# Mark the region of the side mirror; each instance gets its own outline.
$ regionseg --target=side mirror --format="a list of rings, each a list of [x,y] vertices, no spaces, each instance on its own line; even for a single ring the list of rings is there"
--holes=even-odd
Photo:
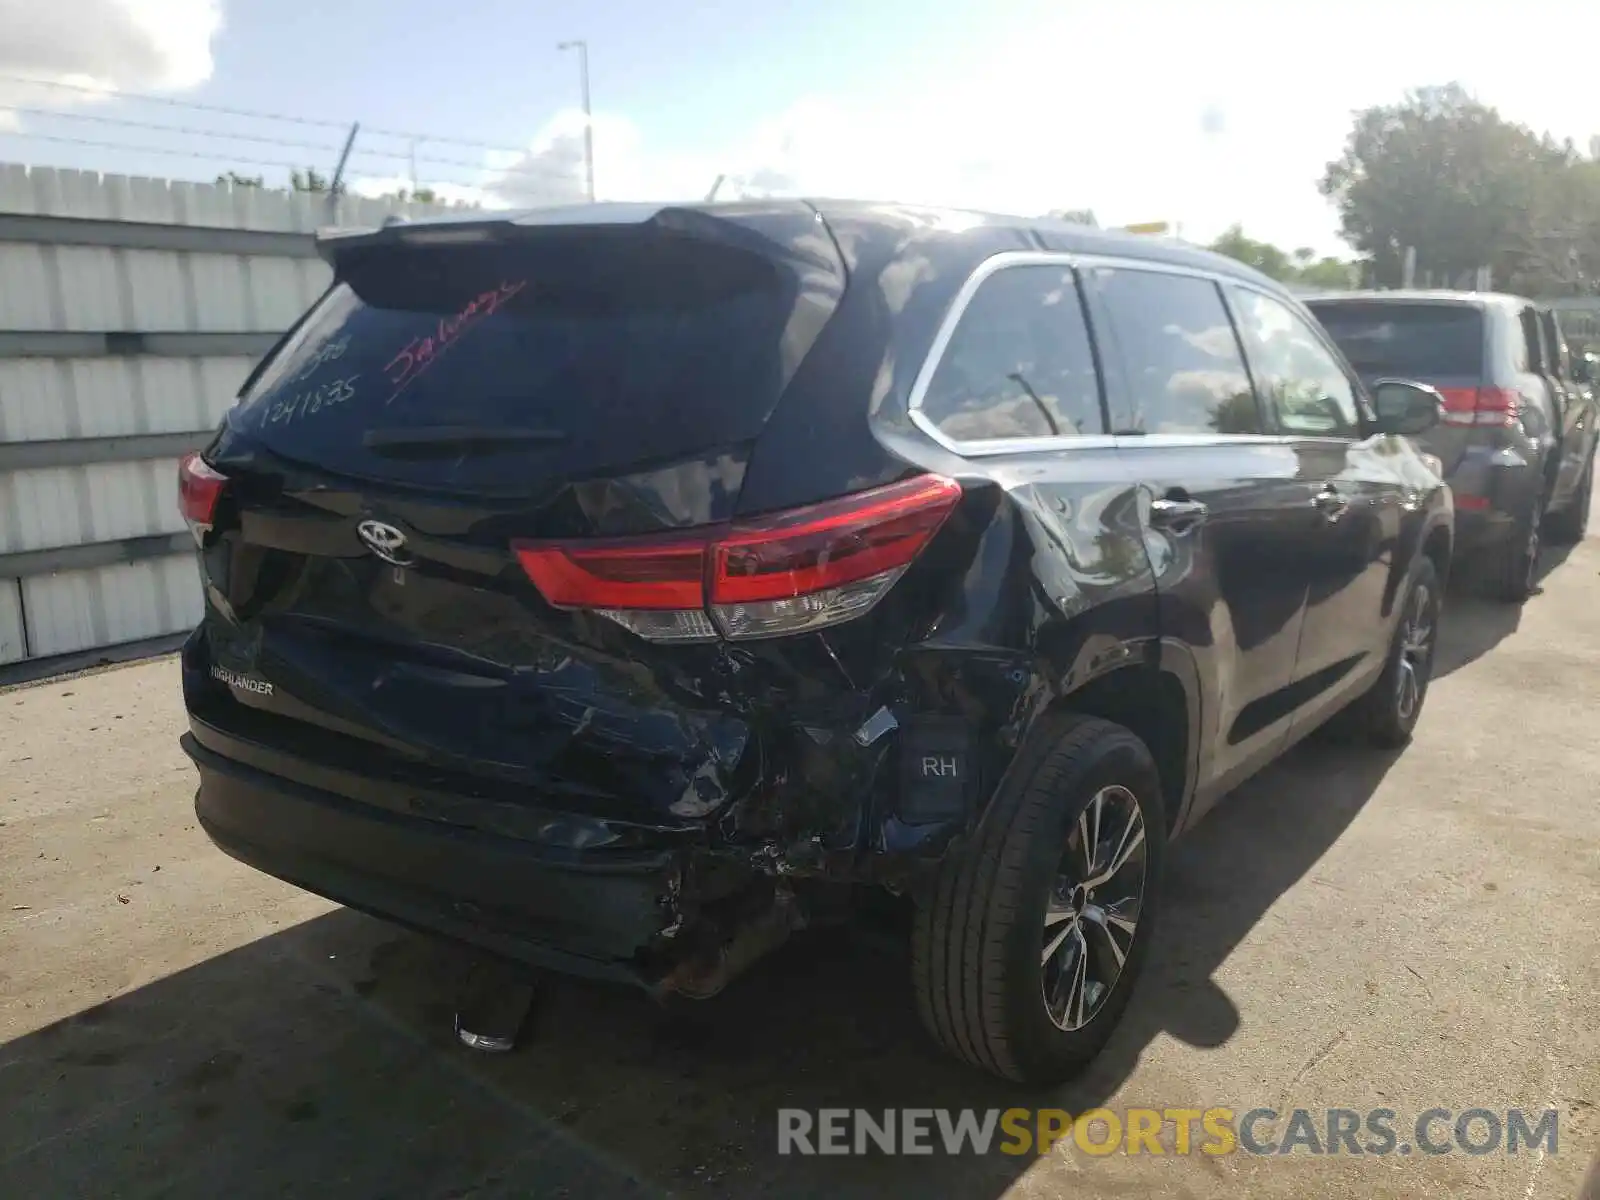
[[[1392,379],[1381,379],[1373,386],[1372,393],[1377,416],[1378,432],[1405,435],[1416,435],[1426,432],[1439,423],[1443,411],[1444,399],[1434,387],[1412,381]]]

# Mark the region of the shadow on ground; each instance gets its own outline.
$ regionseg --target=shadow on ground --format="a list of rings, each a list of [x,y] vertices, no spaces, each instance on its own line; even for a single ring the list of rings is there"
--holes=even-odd
[[[142,988],[0,1047],[0,1196],[317,1196],[327,1198],[762,1194],[769,1197],[911,1195],[987,1200],[1000,1194],[1034,1163],[1020,1158],[780,1158],[775,1151],[778,1107],[1089,1107],[1111,1097],[1162,1034],[1199,1046],[1222,1045],[1239,1029],[1239,1012],[1213,976],[1276,899],[1314,867],[1372,795],[1393,757],[1312,741],[1242,788],[1173,849],[1151,964],[1119,1031],[1087,1078],[1045,1095],[997,1082],[940,1057],[918,1027],[899,939],[821,932],[802,938],[719,998],[686,1014],[668,1013],[631,990],[555,981],[516,1054],[488,1058],[454,1046],[449,1003],[460,962],[452,950],[348,911],[336,911]],[[1505,633],[1457,607],[1444,631],[1440,659],[1460,666]]]
[[[1524,606],[1486,598],[1480,585],[1456,579],[1451,581],[1442,626],[1444,632],[1436,654],[1433,673],[1435,678],[1444,676],[1485,655],[1519,627]],[[1546,546],[1539,559],[1538,579],[1541,585],[1555,571],[1565,565],[1575,546]]]

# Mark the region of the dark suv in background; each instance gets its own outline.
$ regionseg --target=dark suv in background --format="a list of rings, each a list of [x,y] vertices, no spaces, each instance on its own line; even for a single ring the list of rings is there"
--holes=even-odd
[[[239,859],[338,901],[517,960],[706,997],[799,927],[845,915],[862,885],[913,897],[913,984],[927,1028],[956,1055],[1012,1079],[1059,1080],[1093,1056],[1117,1022],[1150,941],[1165,845],[1231,788],[1337,713],[1384,745],[1404,743],[1424,702],[1452,539],[1450,492],[1403,434],[1429,429],[1442,401],[1430,388],[1387,382],[1368,394],[1308,312],[1269,279],[1211,253],[1067,225],[873,204],[781,202],[675,207],[606,205],[388,227],[324,240],[337,282],[257,369],[212,444],[182,466],[181,503],[201,549],[207,612],[181,659],[200,823]]]
[[[1575,365],[1552,309],[1513,295],[1389,290],[1308,298],[1308,305],[1365,380],[1398,375],[1427,382],[1440,389],[1445,401],[1442,423],[1418,441],[1439,459],[1453,491],[1457,518],[1457,560],[1463,569],[1476,571],[1497,595],[1514,603],[1526,599],[1535,585],[1541,530],[1560,542],[1581,541],[1588,523],[1597,425],[1595,399],[1585,384],[1586,364]]]

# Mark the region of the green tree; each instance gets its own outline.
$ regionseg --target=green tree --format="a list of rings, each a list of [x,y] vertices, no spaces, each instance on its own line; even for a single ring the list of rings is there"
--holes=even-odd
[[[1354,266],[1331,257],[1316,258],[1313,248],[1301,247],[1289,254],[1273,244],[1249,238],[1237,223],[1211,244],[1210,249],[1242,262],[1281,282],[1298,284],[1321,289],[1349,289],[1355,285],[1357,272]]]
[[[1210,246],[1213,251],[1247,264],[1271,278],[1281,281],[1291,280],[1295,273],[1295,267],[1289,255],[1274,245],[1252,239],[1245,235],[1240,225],[1234,224]]]
[[[230,170],[217,176],[215,181],[217,185],[230,185],[236,188],[265,188],[264,177],[260,176],[245,176],[235,171]]]
[[[1338,206],[1344,238],[1371,262],[1375,283],[1391,286],[1401,283],[1406,247],[1415,247],[1419,267],[1438,277],[1459,278],[1484,265],[1494,266],[1509,249],[1532,242],[1528,213],[1565,157],[1559,147],[1476,100],[1456,83],[1412,92],[1401,104],[1369,108],[1357,115],[1342,156],[1328,165],[1319,189]]]
[[[1310,262],[1298,267],[1295,281],[1309,287],[1330,290],[1348,290],[1358,285],[1359,270],[1355,265],[1332,257],[1324,257],[1314,262]]]

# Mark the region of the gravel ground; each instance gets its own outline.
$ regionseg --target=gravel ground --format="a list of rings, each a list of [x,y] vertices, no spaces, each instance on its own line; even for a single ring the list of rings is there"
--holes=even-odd
[[[1571,1197],[1600,1141],[1600,903],[1600,749],[1600,541],[1548,560],[1545,590],[1520,611],[1452,597],[1434,687],[1414,744],[1396,757],[1314,741],[1245,786],[1174,849],[1152,966],[1112,1047],[1087,1079],[1053,1094],[1021,1093],[942,1060],[919,1033],[901,951],[879,938],[803,937],[716,1001],[683,1016],[628,991],[562,981],[550,987],[517,1054],[478,1057],[453,1045],[449,1001],[460,963],[452,952],[249,871],[212,849],[192,820],[193,772],[175,744],[182,725],[176,662],[167,658],[0,692],[0,1197],[473,1197],[641,1194],[994,1198],[998,1196]],[[1396,1109],[1401,1134],[1427,1108],[1558,1109],[1557,1153],[1340,1156],[1088,1156],[1067,1142],[1046,1156],[795,1158],[775,1154],[777,1108],[1091,1106]]]

